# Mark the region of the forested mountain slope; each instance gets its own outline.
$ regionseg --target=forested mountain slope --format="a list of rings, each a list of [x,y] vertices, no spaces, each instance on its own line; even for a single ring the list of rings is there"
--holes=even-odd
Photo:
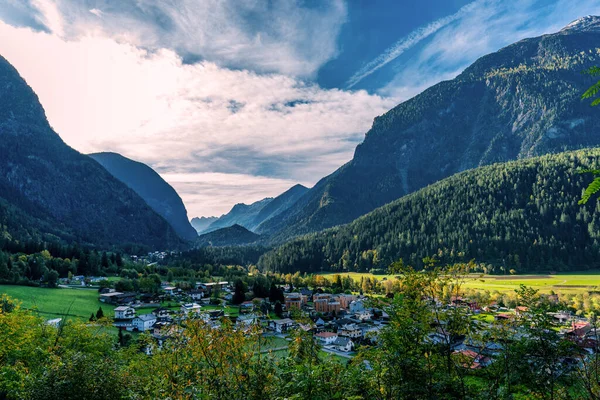
[[[157,214],[132,190],[115,178],[94,160],[77,152],[65,144],[49,125],[42,107],[36,95],[16,71],[4,58],[0,57],[0,155],[0,231],[4,240],[37,240],[60,239],[102,246],[137,244],[158,248],[171,248],[179,246],[181,242],[169,224]]]
[[[586,269],[600,266],[600,202],[592,201],[584,206],[576,204],[591,177],[577,172],[582,168],[598,168],[600,164],[600,149],[590,149],[545,156],[482,167],[457,174],[375,210],[349,224],[300,237],[265,254],[259,262],[260,268],[284,272],[305,271],[365,271],[377,266],[383,268],[402,257],[409,264],[420,267],[422,258],[436,256],[442,263],[471,259],[490,264],[488,272],[501,272],[500,267],[513,268],[518,272]]]
[[[103,152],[88,155],[103,166],[111,174],[136,192],[151,208],[168,221],[182,239],[193,241],[197,238],[197,233],[188,220],[187,212],[184,203],[175,190],[157,173],[147,165],[127,158],[117,153]]]
[[[594,80],[582,73],[591,66],[600,64],[600,17],[587,17],[557,33],[521,41],[479,59],[455,79],[439,83],[377,118],[362,144],[357,147],[353,159],[331,175],[323,179],[287,211],[261,225],[257,233],[272,235],[275,242],[282,242],[293,236],[349,222],[374,209],[457,172],[493,163],[600,145],[600,119],[597,111],[579,97]]]

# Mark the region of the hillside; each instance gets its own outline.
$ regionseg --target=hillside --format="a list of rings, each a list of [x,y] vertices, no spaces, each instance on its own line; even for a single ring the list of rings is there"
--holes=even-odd
[[[590,176],[577,173],[579,168],[598,168],[600,164],[600,149],[591,149],[545,156],[482,167],[457,174],[375,210],[349,224],[305,236],[285,244],[265,254],[258,263],[262,269],[285,272],[303,271],[366,271],[374,267],[383,268],[400,258],[415,266],[420,266],[422,258],[436,256],[442,263],[474,259],[478,262],[489,264],[489,272],[501,273],[500,267],[513,268],[518,272],[560,270],[580,270],[600,266],[600,202],[590,201],[585,207],[577,204],[583,190],[590,181]]]
[[[147,165],[127,158],[117,153],[103,152],[88,155],[98,162],[116,178],[135,191],[155,211],[169,222],[181,238],[192,241],[196,239],[197,233],[188,220],[187,212],[183,202],[175,190],[157,173]]]
[[[0,203],[2,207],[0,232],[3,240],[57,240],[74,241],[101,246],[139,244],[155,248],[173,248],[182,244],[175,232],[163,218],[158,215],[132,190],[116,179],[95,161],[67,146],[49,125],[42,107],[36,95],[16,71],[4,58],[0,57],[0,114]]]
[[[261,225],[258,233],[272,235],[275,242],[282,242],[294,236],[349,222],[376,208],[458,172],[484,165],[568,150],[600,145],[600,120],[596,111],[579,97],[594,80],[581,73],[592,65],[600,64],[600,17],[589,17],[554,34],[523,40],[479,59],[455,79],[439,83],[377,118],[362,144],[357,147],[353,159],[329,176],[324,178],[287,211]]]
[[[242,226],[236,224],[229,227],[219,229],[199,236],[196,242],[200,247],[207,246],[221,247],[224,246],[234,246],[252,244],[257,242],[261,239],[260,235],[255,234]]]

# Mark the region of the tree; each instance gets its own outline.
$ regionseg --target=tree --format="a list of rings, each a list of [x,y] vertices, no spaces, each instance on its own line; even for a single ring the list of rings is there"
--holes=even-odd
[[[278,301],[276,301],[274,308],[274,312],[277,316],[281,318],[281,317],[283,313],[283,309],[282,304]]]
[[[103,252],[102,254],[101,263],[102,267],[106,269],[107,268],[109,267],[109,260],[106,252]]]
[[[102,307],[99,307],[98,311],[96,313],[96,319],[99,320],[103,318],[104,316],[103,310]]]
[[[582,170],[581,173],[589,173],[593,175],[594,179],[588,186],[584,192],[578,204],[586,204],[593,195],[597,193],[600,189],[600,169],[588,169],[586,170]],[[600,97],[597,96],[600,90],[600,80],[593,85],[582,95],[582,99],[587,99],[596,98],[592,101],[591,106],[596,106],[600,104]],[[600,76],[600,67],[593,67],[585,72],[591,76]]]
[[[236,279],[234,283],[234,294],[232,299],[232,303],[238,305],[245,301],[245,286],[244,282],[240,279]]]
[[[91,313],[91,315],[89,319],[90,322],[92,322],[96,321],[96,317],[95,317],[94,313]]]

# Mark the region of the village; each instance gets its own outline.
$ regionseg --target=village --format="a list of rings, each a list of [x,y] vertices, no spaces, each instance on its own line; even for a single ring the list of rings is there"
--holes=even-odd
[[[100,289],[99,302],[115,305],[113,326],[121,330],[149,334],[154,340],[154,346],[159,348],[175,334],[186,319],[201,319],[214,329],[219,329],[224,318],[231,320],[237,330],[249,331],[252,327],[260,329],[264,337],[276,338],[281,341],[272,350],[284,350],[291,332],[298,329],[311,333],[324,352],[346,359],[352,358],[360,347],[377,345],[379,333],[391,321],[387,311],[389,299],[349,293],[336,294],[326,293],[321,289],[295,288],[282,284],[283,302],[273,302],[266,298],[253,297],[238,304],[232,304],[235,288],[229,281],[198,283],[190,289],[183,289],[164,281],[159,294],[147,294],[131,292],[119,292],[111,288]],[[501,341],[491,339],[480,341],[449,335],[442,322],[428,337],[430,343],[449,346],[456,355],[466,360],[464,365],[477,370],[489,366],[504,347]],[[476,303],[460,296],[452,296],[447,304],[434,300],[441,309],[460,308],[466,312],[482,332],[491,329],[493,324],[504,321],[508,324],[528,317],[528,309],[524,307],[506,308],[493,302],[482,307]],[[589,320],[566,311],[561,311],[548,314],[560,335],[576,344],[585,353],[594,354],[598,345],[596,331]],[[558,302],[557,296],[547,296],[545,300]],[[566,365],[574,360],[565,360]]]

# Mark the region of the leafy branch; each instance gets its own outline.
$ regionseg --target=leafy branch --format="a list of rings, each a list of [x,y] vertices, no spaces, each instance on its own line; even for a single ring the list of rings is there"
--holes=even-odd
[[[585,190],[578,204],[586,204],[590,198],[600,190],[600,170],[596,169],[591,170],[585,170],[580,173],[590,173],[594,175],[594,179],[588,186]],[[584,100],[593,98],[597,96],[600,91],[600,81],[598,81],[583,93],[582,98]],[[600,76],[600,67],[595,66],[588,69],[585,73],[591,76]],[[596,106],[600,104],[600,97],[599,97],[592,101],[591,106]]]

